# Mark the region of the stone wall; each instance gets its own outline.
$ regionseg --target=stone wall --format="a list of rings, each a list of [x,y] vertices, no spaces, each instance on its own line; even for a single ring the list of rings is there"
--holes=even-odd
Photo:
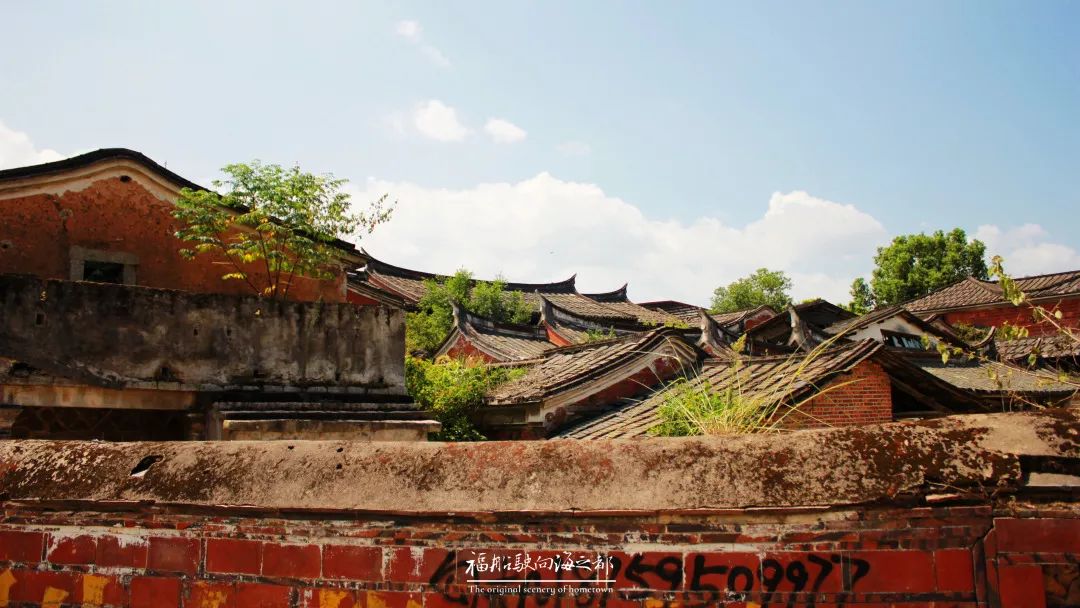
[[[268,386],[314,388],[320,387],[404,396],[403,312],[392,308],[333,303],[305,303],[272,301],[252,296],[230,296],[95,283],[49,280],[17,275],[0,275],[0,357],[21,362],[63,379],[106,387],[144,387],[167,390],[216,390]]]
[[[1079,479],[1080,413],[1063,411],[1040,414],[1004,414],[744,438],[394,445],[333,442],[98,444],[75,442],[0,442],[0,605],[204,607],[544,607],[777,606],[858,607],[1065,607],[1080,603],[1080,511],[1072,488]]]

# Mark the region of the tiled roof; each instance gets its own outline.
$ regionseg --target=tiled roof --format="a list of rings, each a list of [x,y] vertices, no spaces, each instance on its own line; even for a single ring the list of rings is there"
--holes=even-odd
[[[698,322],[699,316],[699,311],[707,310],[702,307],[691,304],[669,300],[657,301],[639,303],[641,306],[650,309],[665,312],[680,318],[684,321],[692,324]]]
[[[883,322],[894,317],[900,317],[912,325],[920,329],[925,333],[959,346],[967,346],[955,334],[932,324],[915,315],[900,305],[892,305],[883,307],[857,317],[838,321],[824,328],[824,333],[831,335],[837,335],[849,332],[856,332],[875,323]]]
[[[674,327],[679,327],[687,324],[688,321],[677,316],[663,311],[659,311],[647,308],[635,303],[627,301],[625,302],[606,302],[604,305],[618,312],[629,316],[641,323],[648,325],[666,325]]]
[[[905,308],[914,312],[928,312],[1007,303],[997,282],[968,277],[960,281],[905,304]],[[1074,295],[1080,295],[1080,270],[1018,278],[1015,280],[1017,287],[1027,295],[1029,299],[1035,300]]]
[[[583,294],[586,297],[599,302],[625,302],[629,301],[627,296],[628,284],[624,284],[619,288],[610,292]]]
[[[610,322],[619,321],[636,322],[636,318],[633,314],[625,313],[614,308],[610,304],[597,302],[577,293],[554,293],[550,294],[544,293],[543,297],[555,305],[569,313],[583,318],[600,322]]]
[[[364,253],[368,260],[365,270],[367,280],[379,287],[399,294],[411,304],[415,305],[426,291],[424,281],[429,279],[442,280],[450,278],[446,275],[441,275],[394,266],[373,258],[365,250]],[[510,291],[521,291],[527,300],[538,310],[539,302],[534,293],[558,293],[573,294],[583,298],[575,290],[576,277],[572,276],[566,280],[547,283],[532,283],[506,282],[506,289]]]
[[[881,344],[870,340],[834,346],[820,351],[814,355],[788,355],[761,357],[742,357],[739,362],[711,359],[706,361],[699,373],[690,378],[691,387],[708,387],[717,391],[739,385],[744,394],[791,402],[829,381],[836,374],[847,371],[882,348]],[[656,392],[647,399],[605,414],[572,427],[560,434],[560,438],[603,439],[641,437],[660,422],[659,409],[673,389],[669,386]]]
[[[681,339],[675,330],[660,328],[639,335],[556,349],[547,352],[542,361],[529,367],[525,376],[497,387],[488,395],[487,404],[495,406],[521,403],[538,402],[552,395],[581,385],[625,363],[631,358],[644,356],[651,357],[669,351],[673,348],[690,353],[694,350]]]
[[[546,330],[541,326],[526,325],[496,322],[468,312],[454,304],[455,326],[436,353],[436,356],[448,353],[463,336],[471,345],[498,362],[509,362],[535,359],[548,350],[555,348],[555,345],[548,341]]]
[[[962,389],[984,393],[1002,393],[1015,392],[1027,394],[1039,393],[1044,394],[1070,394],[1076,391],[1076,386],[1059,382],[1055,375],[1044,371],[1030,371],[1011,365],[965,357],[953,357],[943,364],[941,356],[935,353],[907,354],[906,359],[925,371],[936,377]]]
[[[618,289],[610,292],[594,294],[582,294],[588,299],[601,303],[605,306],[617,312],[631,317],[640,323],[652,326],[663,325],[678,327],[690,322],[697,322],[696,312],[693,319],[685,319],[662,309],[651,308],[630,301],[627,296],[628,285],[624,285]]]
[[[716,322],[722,326],[733,324],[743,320],[752,314],[763,308],[772,308],[767,306],[761,306],[753,308],[723,313],[716,313],[710,315]]]
[[[1043,359],[1080,358],[1080,341],[1065,335],[1053,335],[1038,337],[1029,337],[1011,340],[994,340],[995,351],[1002,360],[1023,363],[1033,352]]]
[[[827,301],[821,299],[817,299],[809,302],[793,305],[789,309],[794,309],[797,315],[805,322],[810,324],[813,329],[821,329],[846,319],[853,319],[855,315]],[[769,319],[751,328],[748,332],[753,336],[764,335],[786,328],[790,328],[791,321],[790,312],[786,311],[777,314]]]

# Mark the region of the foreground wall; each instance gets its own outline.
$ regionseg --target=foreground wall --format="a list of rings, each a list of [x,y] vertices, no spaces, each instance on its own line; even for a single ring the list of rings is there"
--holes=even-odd
[[[326,442],[255,444],[124,444],[0,442],[0,606],[310,606],[314,607],[537,606],[904,606],[1074,606],[1080,604],[1080,515],[1074,487],[1080,454],[1080,419],[1074,411],[1040,415],[1012,414],[799,433],[781,437],[620,441],[397,445]]]

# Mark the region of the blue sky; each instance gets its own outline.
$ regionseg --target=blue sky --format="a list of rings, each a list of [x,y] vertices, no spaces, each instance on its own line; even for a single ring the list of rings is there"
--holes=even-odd
[[[842,299],[852,278],[870,271],[874,248],[899,233],[959,226],[981,237],[1025,274],[1080,267],[1080,35],[1080,4],[1066,2],[1010,3],[980,2],[679,3],[533,2],[409,3],[8,3],[0,55],[0,164],[11,166],[113,145],[137,149],[196,181],[208,180],[223,163],[259,158],[337,174],[353,180],[359,202],[386,191],[399,201],[398,217],[363,242],[379,258],[443,272],[464,264],[482,274],[502,273],[513,280],[545,280],[577,272],[582,290],[606,290],[629,280],[635,299],[672,297],[703,303],[714,287],[762,265],[783,268],[796,278],[796,295]]]

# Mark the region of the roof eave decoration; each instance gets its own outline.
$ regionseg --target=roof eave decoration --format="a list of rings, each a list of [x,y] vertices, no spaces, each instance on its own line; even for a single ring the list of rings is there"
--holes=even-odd
[[[599,302],[629,302],[627,295],[628,283],[624,283],[622,286],[615,290],[608,292],[592,294],[581,294],[586,297]]]

